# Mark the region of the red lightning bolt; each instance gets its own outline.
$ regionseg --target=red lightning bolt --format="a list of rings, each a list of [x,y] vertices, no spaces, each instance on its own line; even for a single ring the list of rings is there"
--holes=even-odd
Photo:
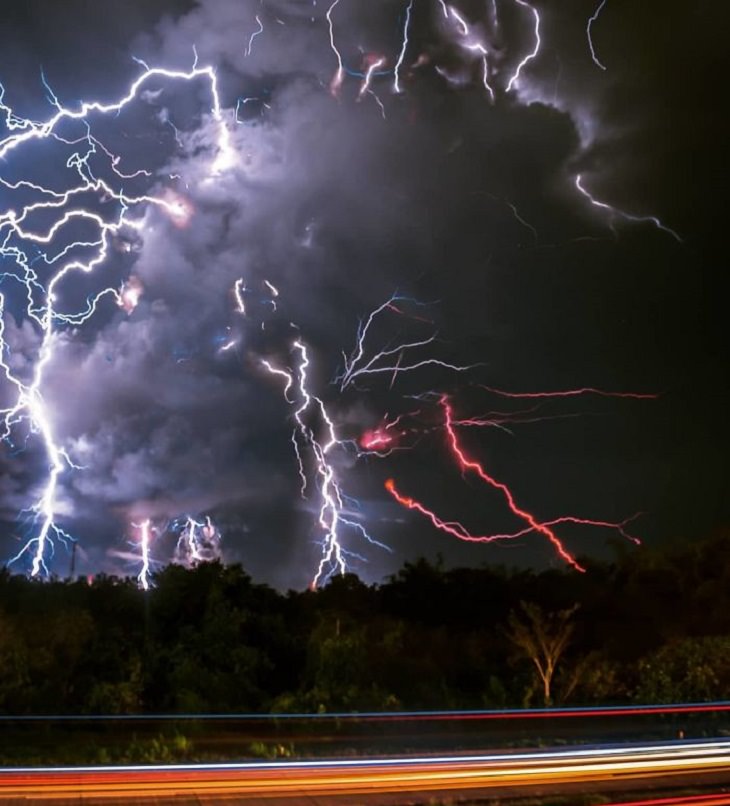
[[[416,511],[428,518],[435,527],[463,541],[488,543],[521,537],[535,530],[546,537],[563,560],[578,571],[584,572],[585,570],[563,544],[552,528],[558,524],[568,523],[615,529],[624,537],[636,543],[641,541],[624,531],[626,526],[636,515],[618,523],[580,518],[573,516],[564,516],[547,521],[540,521],[531,513],[518,505],[510,488],[504,483],[491,476],[479,462],[467,455],[457,436],[452,406],[447,396],[442,396],[440,402],[444,415],[444,425],[450,450],[462,471],[469,471],[474,473],[488,485],[502,494],[510,510],[527,525],[523,529],[509,534],[474,535],[459,522],[445,521],[420,502],[399,492],[393,479],[387,479],[385,486],[389,493],[405,508]]]

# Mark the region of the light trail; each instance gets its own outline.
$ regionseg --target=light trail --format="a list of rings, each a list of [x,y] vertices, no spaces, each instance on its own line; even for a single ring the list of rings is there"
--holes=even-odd
[[[366,712],[270,713],[175,713],[173,718],[170,714],[117,714],[113,715],[79,714],[15,715],[0,714],[0,723],[20,722],[91,721],[155,721],[175,719],[266,721],[278,720],[363,721],[401,721],[522,720],[585,719],[611,717],[632,717],[709,714],[730,714],[730,701],[711,701],[713,702],[632,705],[524,708],[479,710],[443,710],[421,711]]]
[[[504,787],[539,787],[542,792],[570,784],[586,786],[615,785],[617,778],[623,781],[696,780],[698,776],[726,774],[730,760],[730,744],[726,741],[636,745],[555,751],[383,758],[281,761],[228,764],[190,764],[0,769],[0,795],[6,798],[79,797],[128,797],[196,795],[225,795],[242,800],[265,797],[306,796],[356,796],[359,800],[376,799],[388,793],[445,792],[491,792]]]
[[[689,795],[670,797],[664,797],[616,802],[607,803],[606,806],[689,806],[692,804],[702,804],[705,806],[727,806],[730,802],[730,794],[726,794],[714,793],[715,794]]]
[[[161,765],[143,764],[16,767],[0,767],[0,772],[43,772],[181,770],[280,770],[318,768],[379,767],[397,766],[414,767],[431,764],[467,764],[485,762],[512,764],[570,761],[577,759],[593,761],[597,759],[618,758],[629,756],[662,760],[670,757],[699,756],[730,753],[730,741],[718,739],[649,743],[631,743],[624,745],[607,745],[603,746],[487,753],[439,754],[416,756],[350,759],[302,759],[286,760],[207,763],[174,763]],[[280,715],[270,715],[274,718]]]

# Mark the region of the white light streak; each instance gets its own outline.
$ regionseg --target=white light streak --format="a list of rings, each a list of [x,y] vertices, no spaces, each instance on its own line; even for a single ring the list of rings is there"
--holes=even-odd
[[[524,0],[515,0],[519,5],[530,10],[534,18],[534,27],[535,45],[533,51],[529,53],[521,60],[512,76],[506,86],[506,91],[509,92],[518,80],[521,72],[528,62],[536,57],[540,49],[541,44],[540,31],[540,17],[536,9]]]
[[[586,33],[592,60],[602,70],[607,71],[606,67],[597,57],[592,39],[592,27],[598,18],[605,5],[608,0],[602,0],[593,14],[589,17],[586,28]]]

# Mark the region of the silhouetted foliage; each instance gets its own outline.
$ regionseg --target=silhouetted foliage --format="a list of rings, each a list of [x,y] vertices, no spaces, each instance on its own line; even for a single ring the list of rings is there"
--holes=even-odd
[[[0,712],[7,714],[355,711],[439,708],[498,708],[552,702],[575,704],[706,700],[724,697],[730,685],[730,537],[718,537],[665,549],[618,552],[614,563],[590,562],[587,574],[552,569],[541,573],[500,568],[450,569],[422,560],[407,564],[385,583],[369,587],[353,575],[333,578],[322,590],[281,593],[253,581],[239,565],[203,563],[192,569],[171,565],[156,575],[154,589],[141,592],[133,580],[101,576],[91,580],[30,580],[0,570]]]

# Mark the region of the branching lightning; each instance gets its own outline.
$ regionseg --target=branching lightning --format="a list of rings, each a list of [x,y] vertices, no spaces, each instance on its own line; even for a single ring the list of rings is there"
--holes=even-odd
[[[440,400],[444,421],[444,427],[450,452],[460,470],[474,474],[488,486],[501,494],[511,512],[527,525],[521,529],[511,533],[474,535],[459,521],[445,521],[419,501],[400,492],[392,478],[386,482],[386,489],[398,503],[408,509],[416,511],[428,518],[436,528],[465,542],[491,543],[519,538],[534,532],[542,534],[551,544],[559,557],[577,571],[585,571],[554,531],[554,527],[567,523],[615,530],[625,538],[638,544],[639,540],[626,531],[627,525],[636,518],[636,514],[620,522],[612,522],[568,516],[563,516],[547,520],[541,520],[518,504],[510,487],[489,474],[482,464],[468,455],[455,430],[459,425],[472,423],[455,420],[452,403],[447,396],[442,396]],[[577,389],[573,394],[581,393]]]
[[[439,530],[451,535],[462,541],[470,543],[493,543],[514,540],[528,535],[535,531],[534,527],[530,525],[520,530],[510,533],[479,535],[474,535],[458,521],[444,521],[420,502],[415,499],[405,495],[399,491],[393,479],[388,479],[385,484],[385,488],[400,505],[423,515]],[[642,542],[626,531],[626,527],[642,513],[638,513],[618,523],[593,520],[587,520],[569,516],[565,516],[542,522],[541,526],[549,528],[567,523],[592,526],[615,530],[625,538],[638,545]]]
[[[315,588],[336,573],[346,574],[347,570],[347,556],[353,554],[343,547],[341,532],[342,527],[356,531],[370,543],[388,551],[389,547],[371,537],[361,522],[353,517],[348,506],[349,499],[343,494],[333,455],[335,448],[344,448],[344,443],[338,439],[333,420],[321,398],[311,393],[309,374],[310,361],[306,345],[297,339],[292,346],[298,362],[295,371],[279,368],[265,360],[261,363],[268,372],[285,379],[284,395],[287,402],[296,406],[293,415],[295,426],[291,438],[297,460],[301,482],[301,495],[305,497],[309,485],[304,453],[305,449],[311,456],[314,469],[314,482],[319,500],[318,511],[318,524],[323,535],[321,557],[310,587]],[[296,398],[289,397],[292,389],[296,389]]]
[[[235,164],[237,157],[221,104],[216,73],[211,66],[198,67],[196,52],[193,67],[187,71],[151,67],[136,58],[143,70],[120,100],[108,104],[97,100],[65,107],[42,76],[53,114],[42,123],[19,115],[5,101],[5,90],[0,84],[0,122],[6,131],[0,142],[0,165],[35,143],[49,142],[71,150],[65,167],[74,177],[70,187],[61,190],[32,181],[0,178],[0,187],[21,201],[0,211],[0,257],[14,265],[0,276],[0,283],[20,286],[24,315],[33,326],[38,341],[29,378],[14,368],[6,335],[7,293],[0,293],[0,371],[12,393],[11,403],[1,410],[0,438],[11,447],[37,437],[45,452],[46,478],[29,512],[33,532],[11,563],[30,556],[32,576],[48,572],[46,562],[56,540],[75,540],[59,525],[62,476],[75,466],[55,431],[53,404],[44,396],[46,375],[64,329],[84,325],[105,303],[114,303],[129,315],[136,309],[146,289],[136,275],[108,284],[75,307],[68,302],[67,281],[76,274],[102,274],[118,241],[131,250],[126,238],[142,239],[149,211],[157,208],[177,227],[187,226],[194,212],[190,201],[171,188],[148,194],[126,191],[128,181],[154,176],[146,169],[122,171],[122,159],[91,133],[97,117],[111,118],[142,97],[154,83],[206,81],[211,96],[210,115],[217,133],[216,148],[209,167],[213,179]],[[385,417],[357,439],[341,440],[331,408],[312,389],[310,354],[304,340],[298,338],[292,345],[293,369],[262,359],[266,372],[284,381],[284,398],[291,407],[294,424],[291,438],[301,482],[301,495],[315,497],[322,552],[311,583],[314,588],[337,573],[346,573],[351,552],[342,538],[349,530],[382,549],[390,549],[369,535],[352,500],[343,492],[339,456],[355,446],[356,456],[388,457],[415,428],[404,423],[421,413]],[[382,376],[392,387],[402,375],[429,367],[461,374],[480,365],[455,363],[431,354],[439,335],[430,319],[406,312],[419,302],[395,294],[359,323],[355,344],[334,382],[341,394]],[[633,517],[617,523],[566,516],[543,520],[518,504],[510,487],[490,474],[463,446],[457,429],[472,426],[505,426],[549,418],[534,410],[455,419],[450,397],[439,397],[440,425],[420,430],[444,434],[451,457],[462,472],[472,474],[497,493],[522,526],[513,533],[474,535],[458,521],[445,521],[419,501],[400,492],[393,479],[385,487],[399,504],[428,518],[436,528],[466,542],[492,543],[536,533],[544,536],[562,560],[580,572],[584,570],[553,529],[567,523],[610,529],[637,543],[626,529]],[[530,16],[534,46],[506,71],[500,51],[498,6],[493,0],[485,23],[471,26],[465,14],[443,0],[436,0],[444,18],[439,23],[467,65],[460,77],[436,64],[432,67],[452,83],[473,81],[477,68],[492,105],[505,101],[505,94],[524,88],[527,65],[538,57],[542,45],[540,13],[528,0],[514,0],[519,18]],[[355,100],[372,95],[385,118],[386,105],[373,90],[381,77],[392,75],[392,94],[401,96],[410,69],[429,63],[430,54],[421,54],[409,66],[408,57],[416,49],[410,35],[419,6],[408,0],[398,27],[400,46],[396,59],[362,51],[361,73],[349,69],[336,41],[333,15],[341,0],[333,0],[324,14],[337,67],[328,89],[337,98],[347,76],[362,79]],[[218,555],[221,534],[209,516],[202,521],[188,515],[172,523],[178,537],[175,559],[190,566]],[[430,332],[418,338],[390,340],[373,349],[373,325],[388,313],[430,324]],[[590,394],[606,397],[649,399],[656,395],[608,392],[590,387],[559,392],[509,392],[485,386],[485,390],[504,398],[537,400]],[[579,173],[574,184],[581,195],[611,218],[651,224],[681,242],[679,235],[654,216],[634,216],[599,200],[586,189]],[[140,560],[139,584],[146,590],[150,585],[150,542],[155,531],[149,518],[136,525]],[[242,277],[233,285],[234,312],[246,318],[255,304]],[[597,67],[607,70],[595,53],[591,30],[607,1],[602,0],[585,26],[591,55]],[[277,312],[279,290],[265,279],[267,311]],[[243,56],[250,57],[255,39],[265,31],[262,19],[256,14],[257,28],[248,37]],[[180,132],[164,109],[157,119],[181,143]],[[538,239],[537,230],[520,215],[515,204],[505,201],[517,221]],[[226,336],[219,352],[231,351],[240,341]],[[74,228],[93,232],[73,240],[69,234]],[[100,165],[114,177],[99,178]],[[238,106],[261,99],[246,98],[238,101]]]
[[[219,558],[221,536],[220,532],[209,515],[201,522],[188,515],[182,522],[173,524],[173,530],[179,530],[179,535],[174,554],[174,561],[187,567],[193,567],[202,562],[207,562]]]
[[[499,93],[509,93],[519,88],[523,72],[529,63],[538,57],[542,48],[541,19],[539,11],[528,0],[513,0],[517,7],[532,16],[532,34],[534,41],[532,48],[522,56],[510,75],[504,75],[500,66],[494,64],[493,48],[484,41],[484,37],[474,31],[462,12],[443,0],[437,0],[445,21],[443,25],[459,38],[463,52],[474,55],[480,62],[481,83],[493,105]],[[330,47],[337,59],[337,69],[330,83],[330,92],[337,97],[347,74],[357,75],[363,78],[357,98],[369,93],[373,95],[385,118],[385,106],[372,89],[373,78],[384,73],[385,58],[380,57],[370,62],[365,73],[355,73],[346,68],[343,56],[335,41],[333,13],[340,0],[333,0],[326,13]],[[652,224],[681,242],[680,236],[654,216],[638,216],[627,213],[597,199],[583,187],[580,173],[574,179],[577,190],[593,205],[608,212],[612,218],[618,217],[628,221]],[[401,78],[410,44],[409,32],[415,10],[413,0],[409,0],[405,10],[401,45],[393,71],[393,94],[402,95]],[[593,61],[602,69],[607,69],[596,56],[591,34],[592,26],[605,6],[606,0],[602,0],[587,22],[586,32]],[[434,70],[452,85],[461,86],[466,82],[464,76],[454,73],[435,63]],[[492,0],[487,17],[492,36],[496,37],[499,27],[497,0]],[[537,237],[536,229],[521,217],[513,204],[508,203],[516,219]],[[422,64],[420,55],[414,66]]]
[[[401,359],[408,353],[436,342],[437,334],[413,341],[400,343],[380,350],[368,359],[366,355],[366,340],[371,327],[378,316],[386,311],[401,312],[396,306],[397,301],[414,301],[394,295],[369,314],[365,321],[359,324],[355,348],[349,356],[343,352],[344,369],[341,375],[336,379],[342,391],[355,383],[358,379],[373,375],[388,374],[394,380],[398,375],[420,369],[427,366],[436,366],[456,372],[465,372],[477,365],[458,365],[432,357],[416,359],[403,364]]]
[[[85,102],[73,109],[62,106],[43,78],[55,114],[42,123],[17,115],[4,100],[4,89],[0,84],[0,109],[7,134],[0,140],[0,160],[7,161],[16,151],[42,141],[50,141],[74,148],[66,163],[76,182],[64,192],[26,180],[11,182],[0,176],[0,183],[6,190],[33,195],[35,200],[20,205],[19,211],[9,206],[0,212],[0,256],[15,265],[0,276],[0,281],[19,283],[26,301],[24,313],[37,329],[39,345],[31,379],[26,380],[13,372],[6,358],[9,348],[5,340],[5,295],[0,294],[0,360],[4,377],[13,389],[15,401],[0,411],[2,426],[0,437],[8,444],[21,425],[40,438],[47,456],[48,475],[38,499],[31,509],[37,530],[10,562],[16,562],[26,554],[32,555],[32,576],[46,571],[45,556],[53,538],[72,539],[56,522],[60,476],[73,465],[55,435],[52,415],[43,394],[45,371],[52,362],[60,325],[83,325],[108,296],[129,314],[135,308],[143,291],[140,281],[132,276],[120,289],[109,285],[86,300],[83,308],[63,310],[64,281],[76,272],[92,274],[108,261],[112,240],[126,230],[141,234],[146,206],[159,207],[175,224],[183,226],[190,214],[187,203],[171,190],[161,195],[131,195],[97,176],[90,162],[104,156],[118,181],[152,175],[146,170],[124,173],[119,168],[121,158],[102,145],[92,133],[91,119],[96,115],[109,117],[117,114],[141,95],[141,89],[153,79],[190,82],[201,78],[208,82],[212,98],[211,114],[218,127],[217,152],[211,166],[213,176],[234,163],[234,154],[222,113],[215,71],[210,67],[199,67],[187,71],[145,67],[144,72],[133,81],[126,94],[117,103]],[[72,241],[52,254],[42,251],[63,238],[74,224],[96,228],[96,237]],[[96,204],[115,202],[117,213],[107,218],[83,203],[90,197]],[[30,220],[41,211],[56,218],[48,229],[37,231],[30,226]],[[39,260],[53,271],[45,281],[33,265]],[[75,124],[82,131],[72,139],[63,133]],[[149,535],[149,525],[141,525],[143,548]],[[83,250],[93,250],[90,258],[82,258]]]

